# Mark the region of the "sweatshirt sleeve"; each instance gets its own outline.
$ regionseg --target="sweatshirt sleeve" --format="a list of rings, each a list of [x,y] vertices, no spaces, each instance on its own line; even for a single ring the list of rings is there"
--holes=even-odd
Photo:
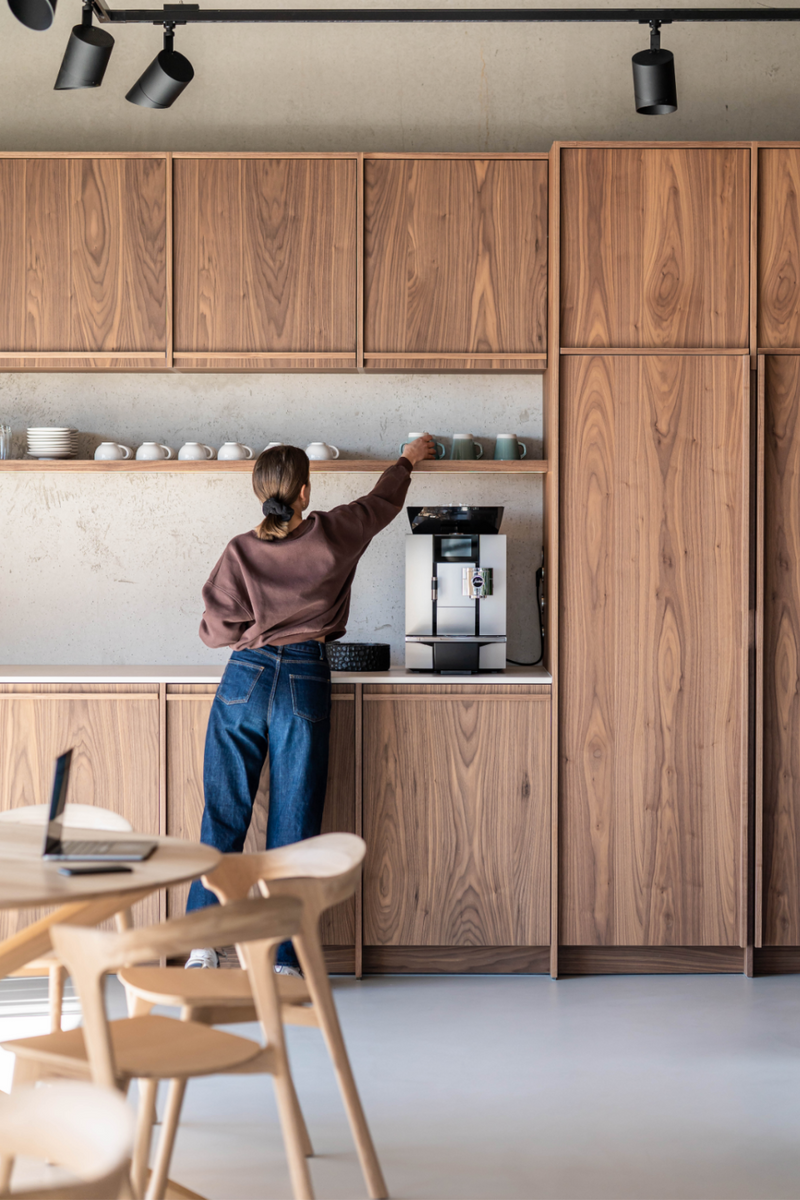
[[[329,511],[326,515],[332,529],[337,536],[349,541],[360,541],[362,548],[366,547],[373,537],[390,523],[401,512],[410,484],[412,463],[402,455],[397,461],[384,471],[370,493],[346,505],[342,505]]]
[[[216,648],[234,645],[240,640],[245,632],[254,622],[252,614],[248,613],[240,601],[230,594],[209,581],[204,586],[202,592],[205,608],[199,631],[200,638],[209,647]]]

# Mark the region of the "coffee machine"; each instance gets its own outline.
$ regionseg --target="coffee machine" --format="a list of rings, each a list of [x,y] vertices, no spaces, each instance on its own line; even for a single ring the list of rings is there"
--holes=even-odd
[[[498,533],[504,511],[503,507],[449,506],[407,508],[412,532],[406,538],[405,626],[406,669],[444,674],[477,674],[482,671],[503,671],[506,666],[506,598],[507,594],[506,537]]]

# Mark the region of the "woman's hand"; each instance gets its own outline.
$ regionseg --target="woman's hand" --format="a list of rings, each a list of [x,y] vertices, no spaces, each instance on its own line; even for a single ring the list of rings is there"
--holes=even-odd
[[[435,444],[434,440],[430,434],[425,433],[405,446],[403,450],[403,455],[414,465],[421,461],[428,459],[434,459],[436,456]]]

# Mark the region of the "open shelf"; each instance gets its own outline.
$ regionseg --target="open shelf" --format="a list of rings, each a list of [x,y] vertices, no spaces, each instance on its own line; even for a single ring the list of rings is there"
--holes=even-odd
[[[53,460],[0,460],[0,471],[67,472],[146,472],[169,473],[252,472],[253,460],[233,461],[187,461],[169,460],[147,461],[126,460],[118,461],[101,461],[74,459]],[[492,459],[472,460],[431,460],[416,465],[415,470],[426,472],[459,473],[522,473],[545,474],[548,470],[548,460],[529,459],[506,461],[496,461]],[[326,461],[311,461],[311,472],[366,473],[381,473],[396,460],[341,459]]]

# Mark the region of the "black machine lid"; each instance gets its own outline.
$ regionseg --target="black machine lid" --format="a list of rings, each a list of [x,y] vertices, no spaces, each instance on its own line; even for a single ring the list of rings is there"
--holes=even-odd
[[[441,506],[407,507],[412,534],[418,534],[450,536],[463,535],[491,535],[499,532],[505,508],[501,506]]]

